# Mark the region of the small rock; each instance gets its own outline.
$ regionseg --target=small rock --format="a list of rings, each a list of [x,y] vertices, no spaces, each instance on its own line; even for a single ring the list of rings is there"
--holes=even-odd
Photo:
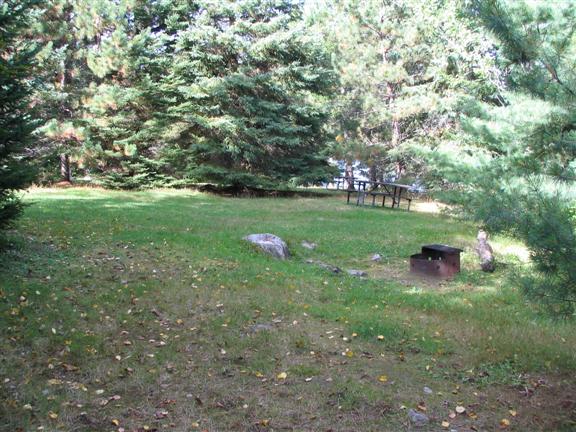
[[[411,408],[408,412],[408,416],[411,423],[416,427],[421,427],[426,426],[429,422],[429,417],[424,414],[416,411],[412,409]]]
[[[261,331],[270,331],[274,329],[274,328],[272,325],[268,324],[255,324],[249,327],[249,331],[252,333],[257,333]]]
[[[367,276],[367,273],[365,271],[350,269],[346,270],[346,271],[349,275],[357,277],[363,277]]]
[[[258,246],[265,252],[270,255],[274,257],[282,260],[286,259],[290,257],[290,253],[288,249],[287,244],[280,238],[272,234],[264,233],[266,234],[252,234],[245,237],[243,239],[252,243]]]
[[[338,267],[333,265],[321,262],[317,262],[318,266],[319,266],[324,269],[328,270],[334,273],[341,273],[342,270]]]
[[[371,259],[371,261],[380,262],[382,259],[381,255],[379,254],[374,254]]]
[[[431,390],[430,388],[426,386],[423,388],[423,392],[426,394],[433,394],[432,388]]]
[[[337,274],[342,272],[342,271],[339,267],[328,264],[321,261],[317,261],[312,259],[309,259],[305,261],[308,264],[315,264],[321,268],[332,272]]]
[[[305,248],[310,250],[314,250],[317,246],[317,244],[315,243],[310,242],[306,241],[302,241],[301,244],[301,246]]]

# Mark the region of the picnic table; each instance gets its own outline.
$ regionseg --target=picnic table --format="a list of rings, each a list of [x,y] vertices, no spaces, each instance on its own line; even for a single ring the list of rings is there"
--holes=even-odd
[[[408,202],[407,209],[409,212],[412,198],[408,196],[408,190],[412,187],[409,185],[387,182],[373,182],[367,181],[366,184],[372,185],[372,188],[368,190],[358,188],[358,190],[347,190],[347,203],[350,203],[350,196],[355,193],[357,194],[356,205],[364,204],[366,196],[371,196],[372,200],[372,206],[375,206],[377,197],[382,197],[382,207],[385,207],[386,198],[390,197],[392,200],[391,208],[399,208],[402,200]]]

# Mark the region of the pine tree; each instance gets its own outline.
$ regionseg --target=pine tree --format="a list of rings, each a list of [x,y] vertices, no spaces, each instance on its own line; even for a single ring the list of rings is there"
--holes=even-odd
[[[571,315],[576,304],[576,271],[575,194],[576,118],[573,111],[576,101],[576,77],[572,69],[576,59],[576,11],[570,1],[553,3],[489,0],[472,2],[471,11],[498,40],[492,54],[499,59],[505,89],[495,103],[471,105],[463,124],[468,135],[446,147],[436,158],[442,161],[445,177],[458,185],[453,201],[461,205],[466,214],[494,231],[508,232],[525,242],[531,253],[534,273],[524,272],[520,278],[526,293],[532,298],[547,305],[557,314]]]
[[[300,24],[300,5],[290,1],[169,1],[161,2],[97,0],[53,0],[44,18],[42,34],[50,34],[50,43],[41,57],[46,67],[45,92],[38,94],[47,121],[42,130],[45,148],[66,150],[77,166],[98,175],[108,187],[134,188],[186,184],[190,182],[207,181],[225,184],[260,186],[284,183],[309,183],[324,178],[330,170],[323,152],[326,140],[323,127],[326,117],[323,107],[333,82],[329,61],[319,41],[309,36]]]
[[[307,34],[300,22],[301,11],[297,3],[290,1],[198,2],[184,21],[174,19],[173,52],[169,51],[168,73],[160,82],[161,92],[168,108],[156,119],[160,135],[167,141],[163,154],[185,158],[182,167],[191,179],[235,185],[264,186],[280,182],[311,183],[327,177],[328,165],[322,151],[325,141],[323,126],[326,118],[322,100],[329,95],[333,81],[328,58],[319,43]]]
[[[32,178],[32,172],[24,154],[24,150],[30,134],[32,125],[32,120],[28,110],[27,102],[30,91],[28,79],[31,67],[32,53],[23,41],[21,36],[28,24],[28,15],[33,2],[12,1],[8,0],[0,3],[0,230],[7,228],[19,214],[22,209],[22,204],[16,192],[27,186]]]
[[[310,13],[311,19],[323,29],[333,54],[333,60],[339,74],[340,88],[334,99],[331,119],[337,139],[334,145],[334,155],[350,160],[359,159],[368,165],[373,180],[421,174],[427,170],[424,161],[414,153],[413,147],[431,146],[443,139],[455,126],[459,109],[459,96],[466,94],[481,98],[488,98],[495,91],[486,76],[490,60],[482,55],[488,47],[484,37],[466,28],[466,21],[459,13],[460,2],[456,0],[420,1],[408,0],[377,1],[338,0],[317,3]]]

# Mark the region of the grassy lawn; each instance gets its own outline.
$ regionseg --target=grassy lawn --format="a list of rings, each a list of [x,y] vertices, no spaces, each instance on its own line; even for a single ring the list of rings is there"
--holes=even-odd
[[[26,199],[30,204],[0,265],[0,430],[5,431],[195,431],[411,431],[407,410],[419,409],[431,419],[424,431],[458,430],[571,431],[576,429],[576,325],[552,321],[531,308],[509,282],[516,272],[526,271],[522,247],[504,238],[492,239],[501,264],[494,275],[479,272],[473,252],[475,227],[436,214],[346,206],[343,197],[276,199],[232,199],[182,191],[159,191],[128,193],[83,189],[31,191]],[[445,243],[465,249],[462,273],[452,281],[438,283],[421,280],[409,275],[407,257],[426,243]],[[276,261],[258,252],[240,238],[256,232],[272,232],[287,241],[294,257],[287,261]],[[310,258],[349,269],[367,270],[366,279],[334,274],[305,262]],[[319,244],[311,251],[299,245],[304,239]],[[378,264],[369,258],[377,252],[384,258]]]

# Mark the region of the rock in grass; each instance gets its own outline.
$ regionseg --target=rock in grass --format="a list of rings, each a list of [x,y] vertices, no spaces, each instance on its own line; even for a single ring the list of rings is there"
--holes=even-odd
[[[305,240],[301,242],[301,246],[305,248],[310,250],[314,250],[317,246],[317,244],[315,243],[309,242]]]
[[[488,242],[488,235],[485,231],[481,230],[478,233],[477,238],[478,242],[476,247],[476,251],[480,259],[481,269],[485,272],[493,272],[495,269],[493,251],[491,246]]]
[[[290,257],[290,253],[286,243],[279,237],[268,233],[262,234],[252,234],[245,237],[243,239],[252,243],[256,245],[266,253],[278,259],[284,260]]]
[[[381,255],[379,254],[375,254],[371,257],[371,261],[380,262],[382,259]]]
[[[412,409],[411,408],[408,412],[408,416],[411,423],[416,427],[422,427],[426,426],[429,422],[429,417],[424,414],[416,411]]]
[[[349,275],[357,277],[363,277],[367,276],[367,273],[365,271],[350,269],[346,270],[346,271]]]
[[[257,333],[263,331],[270,331],[274,330],[274,329],[273,325],[260,323],[261,324],[255,324],[250,326],[249,328],[249,332],[252,333]]]
[[[340,271],[342,271],[339,267],[319,261],[311,259],[306,260],[307,265],[308,264],[314,264],[318,266],[323,269],[330,271],[337,274],[342,272]]]

